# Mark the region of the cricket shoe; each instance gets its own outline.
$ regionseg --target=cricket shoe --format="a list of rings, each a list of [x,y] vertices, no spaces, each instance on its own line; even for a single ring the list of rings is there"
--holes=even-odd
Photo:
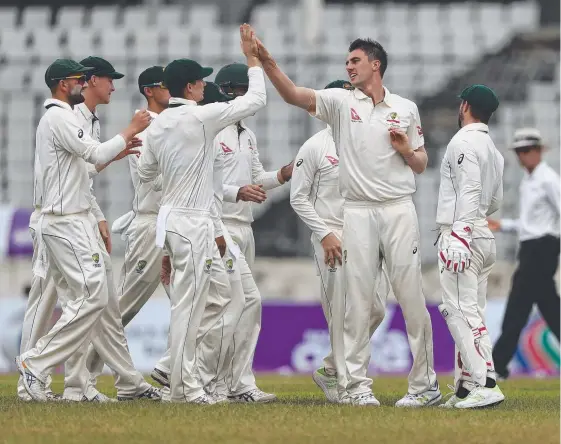
[[[448,384],[448,388],[453,391],[449,393],[443,398],[448,398],[445,403],[439,405],[438,407],[441,408],[452,409],[458,402],[462,401],[462,398],[460,398],[456,395],[455,388],[454,386]]]
[[[46,392],[46,384],[35,376],[27,367],[23,360],[22,362],[20,355],[14,359],[19,373],[22,375],[23,379],[22,381],[27,392],[34,401],[43,402],[47,402],[48,400]]]
[[[186,402],[190,404],[205,405],[213,405],[216,403],[214,399],[210,396],[205,393],[204,394],[197,398],[191,401]]]
[[[214,393],[210,395],[216,404],[226,404],[231,402],[227,395],[215,392],[216,393]]]
[[[162,391],[159,389],[151,386],[146,390],[138,395],[126,396],[117,396],[117,401],[130,401],[140,399],[145,399],[153,401],[161,401],[162,397]]]
[[[471,391],[466,398],[463,399],[454,405],[455,408],[464,409],[476,408],[493,407],[503,402],[505,398],[498,385],[492,388],[478,386]]]
[[[247,392],[237,395],[228,395],[228,399],[232,402],[237,403],[267,403],[276,401],[277,399],[276,395],[263,392],[262,390],[256,388]]]
[[[432,388],[424,392],[417,394],[412,394],[408,393],[401,399],[396,402],[395,407],[402,408],[404,407],[409,408],[414,408],[427,407],[433,405],[437,403],[442,399],[442,395],[439,389],[438,382]]]
[[[151,374],[152,379],[154,380],[164,387],[170,388],[170,382],[169,375],[166,373],[156,368],[155,367]]]
[[[339,399],[337,387],[337,375],[329,375],[325,372],[325,368],[321,368],[316,370],[312,375],[312,379],[316,384],[324,393],[327,399],[331,403],[337,403]]]
[[[94,395],[90,396],[83,395],[81,402],[102,403],[116,403],[117,399],[111,398],[95,389],[94,390]]]
[[[50,389],[46,391],[47,400],[50,402],[63,402],[64,400],[63,396],[59,394],[55,393],[51,390]]]
[[[170,388],[166,387],[163,387],[162,390],[162,395],[161,402],[164,403],[171,403],[171,393]]]
[[[361,394],[347,397],[340,401],[341,404],[346,404],[356,406],[364,406],[379,407],[381,403],[377,400],[372,392],[368,392]]]

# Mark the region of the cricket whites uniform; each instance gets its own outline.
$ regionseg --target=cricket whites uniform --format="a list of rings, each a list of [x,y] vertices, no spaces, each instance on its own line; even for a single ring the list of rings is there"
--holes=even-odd
[[[348,382],[344,402],[353,402],[371,394],[372,380],[366,376],[370,359],[369,329],[378,282],[377,276],[381,259],[385,260],[389,279],[406,321],[409,342],[414,360],[409,377],[409,394],[419,394],[432,389],[436,384],[433,361],[432,327],[422,291],[419,227],[412,196],[416,189],[414,174],[401,155],[392,147],[388,128],[395,127],[406,132],[413,150],[422,147],[424,143],[418,110],[414,103],[390,92],[385,88],[385,99],[376,105],[360,89],[350,90],[335,88],[316,91],[316,117],[330,125],[339,158],[339,189],[344,200],[342,245],[344,259],[343,270],[346,284],[344,301],[346,307],[344,345]]]
[[[90,188],[92,195],[92,210],[90,214],[90,223],[96,235],[104,261],[107,278],[108,304],[101,317],[99,335],[103,342],[104,349],[100,350],[95,344],[91,348],[96,350],[103,359],[91,361],[95,355],[87,353],[90,346],[85,345],[69,359],[65,367],[65,399],[80,400],[84,394],[88,400],[97,394],[95,387],[97,377],[103,369],[104,362],[112,369],[116,378],[116,386],[119,398],[131,398],[147,392],[152,387],[134,367],[128,348],[121,317],[118,298],[114,283],[112,263],[100,234],[97,223],[106,220],[93,196],[93,182],[90,177]],[[99,119],[82,103],[75,107],[74,112],[85,133],[89,134],[92,139],[99,141],[100,135]],[[89,175],[93,177],[95,168],[89,167]]]
[[[304,143],[297,154],[291,185],[291,204],[296,213],[312,231],[311,241],[314,251],[314,257],[320,278],[320,290],[322,306],[329,330],[332,349],[323,361],[326,374],[340,377],[337,391],[341,390],[342,394],[337,396],[334,402],[343,396],[347,383],[343,343],[343,325],[345,312],[344,301],[344,278],[341,266],[330,267],[324,260],[324,252],[321,242],[328,234],[333,233],[341,240],[343,229],[343,208],[344,200],[339,191],[339,158],[337,154],[330,126],[314,135]],[[380,293],[378,286],[372,312],[370,330],[371,336],[384,318],[387,293]],[[381,271],[381,276],[386,277],[386,273]],[[389,287],[386,282],[386,291]]]
[[[108,295],[104,259],[98,243],[98,234],[94,230],[90,219],[91,199],[88,173],[86,163],[106,163],[125,148],[125,141],[120,135],[102,144],[94,140],[83,130],[70,105],[55,99],[45,101],[46,112],[40,121],[36,136],[36,165],[35,178],[41,182],[42,196],[41,215],[36,226],[37,251],[33,272],[44,279],[50,278],[64,286],[57,292],[62,304],[62,315],[52,329],[37,341],[35,346],[16,359],[19,369],[27,379],[25,383],[30,395],[36,395],[38,400],[45,400],[41,394],[34,391],[32,385],[36,384],[32,375],[40,382],[45,383],[52,370],[72,356],[81,346],[90,340],[104,348],[97,333],[98,321],[108,302]]]
[[[192,402],[204,396],[203,388],[197,377],[196,349],[199,330],[204,313],[209,289],[209,280],[215,248],[215,237],[222,235],[220,228],[215,229],[211,215],[214,199],[213,172],[215,157],[213,142],[217,134],[227,126],[253,114],[266,104],[266,95],[262,68],[250,68],[250,88],[246,95],[228,103],[216,103],[198,107],[196,102],[179,98],[172,98],[168,109],[162,112],[150,126],[147,133],[147,147],[143,150],[138,167],[139,178],[143,182],[150,182],[162,173],[162,201],[158,216],[156,232],[156,244],[169,252],[173,273],[173,280],[170,287],[171,297],[170,353],[171,357],[171,402]],[[166,80],[174,75],[181,76],[184,65],[195,63],[182,59],[170,63],[165,72]]]
[[[439,308],[447,323],[456,345],[456,367],[455,380],[457,387],[460,379],[468,389],[475,385],[485,386],[488,376],[495,379],[492,355],[492,343],[485,324],[485,309],[488,278],[496,259],[495,239],[488,226],[486,217],[498,210],[502,200],[504,159],[490,138],[488,126],[482,123],[473,123],[462,127],[449,143],[440,168],[441,178],[436,222],[440,226],[439,249],[439,259],[441,266],[440,280],[442,289],[442,303]],[[445,265],[454,248],[454,244],[467,246],[471,253],[471,265],[462,272],[446,269]]]
[[[244,308],[234,335],[234,342],[231,352],[233,356],[230,371],[226,379],[226,384],[230,396],[242,395],[257,388],[252,370],[254,354],[261,326],[261,297],[251,272],[255,258],[255,243],[251,226],[253,218],[250,202],[236,201],[239,188],[249,184],[261,184],[264,190],[272,189],[281,185],[277,177],[277,171],[265,172],[259,158],[255,134],[240,121],[222,130],[215,140],[215,144],[223,151],[224,163],[224,188],[223,221],[233,240],[241,252],[237,260],[237,265],[241,274],[241,281],[245,298]]]

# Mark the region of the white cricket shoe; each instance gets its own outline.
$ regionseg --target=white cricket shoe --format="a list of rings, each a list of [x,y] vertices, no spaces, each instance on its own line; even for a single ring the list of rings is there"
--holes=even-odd
[[[463,398],[459,398],[456,396],[455,387],[451,385],[448,385],[448,388],[453,391],[449,393],[443,398],[448,398],[446,402],[438,406],[439,408],[443,408],[450,409],[454,408],[455,404],[463,400],[461,399]]]
[[[332,403],[337,403],[339,399],[337,387],[337,375],[333,376],[326,374],[325,369],[322,367],[314,372],[312,375],[312,379],[316,384],[324,393],[328,401]]]
[[[170,388],[166,387],[163,387],[162,390],[162,395],[161,402],[164,403],[171,403],[171,393]]]
[[[277,399],[276,395],[263,392],[263,391],[257,388],[244,393],[237,395],[228,395],[228,399],[233,402],[238,403],[267,403],[276,401]]]
[[[456,403],[454,407],[461,409],[479,408],[496,406],[504,401],[505,397],[497,384],[494,388],[490,388],[478,386],[471,391],[467,397]]]
[[[130,396],[131,395],[123,395],[117,396],[117,401],[129,401],[133,400],[144,399],[154,401],[161,401],[162,397],[162,390],[152,386],[148,386],[150,387],[144,391],[144,392]]]
[[[23,379],[22,381],[27,392],[34,401],[43,402],[47,402],[48,398],[46,392],[46,383],[38,379],[27,367],[24,361],[22,361],[20,355],[14,359],[19,373],[22,375]]]
[[[375,397],[373,393],[369,392],[368,393],[358,394],[360,395],[351,396],[347,397],[340,401],[341,404],[347,404],[355,406],[364,406],[379,407],[380,403]]]
[[[117,401],[116,399],[108,397],[108,396],[100,392],[96,389],[94,389],[95,393],[91,396],[89,396],[83,395],[81,402],[103,403],[116,403]]]
[[[212,397],[215,402],[215,404],[226,404],[231,402],[227,395],[222,393],[218,393],[216,392],[210,395]]]
[[[422,393],[416,394],[407,394],[401,399],[396,402],[395,407],[401,408],[403,407],[414,408],[427,407],[435,404],[442,399],[442,395],[439,389],[438,382],[433,388],[432,388]]]
[[[199,397],[191,401],[186,402],[192,404],[205,405],[214,405],[215,403],[214,399],[210,396],[205,393]]]

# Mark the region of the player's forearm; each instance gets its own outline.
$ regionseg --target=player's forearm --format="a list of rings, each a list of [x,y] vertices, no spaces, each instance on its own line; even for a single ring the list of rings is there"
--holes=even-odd
[[[98,173],[102,171],[113,162],[111,161],[110,161],[103,164],[97,164],[96,163],[95,168]]]
[[[427,166],[428,161],[428,157],[425,151],[421,151],[417,150],[417,151],[412,150],[412,154],[403,156],[405,160],[410,167],[416,174],[420,174],[424,172]]]
[[[310,101],[313,97],[313,91],[306,88],[298,87],[291,80],[278,66],[274,59],[269,59],[263,63],[263,67],[269,79],[275,88],[286,103],[306,109],[310,106]]]
[[[120,135],[118,135],[103,143],[96,146],[88,155],[84,156],[84,159],[91,163],[95,163],[97,171],[97,165],[105,164],[109,162],[123,150],[126,148],[127,141]]]
[[[332,232],[322,218],[318,214],[307,198],[306,196],[298,195],[294,196],[291,196],[290,203],[294,211],[313,233],[321,240],[330,233]]]

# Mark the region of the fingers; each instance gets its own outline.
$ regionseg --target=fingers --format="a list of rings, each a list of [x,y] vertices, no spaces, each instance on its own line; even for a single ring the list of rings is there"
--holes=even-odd
[[[125,150],[125,155],[141,154],[140,153],[140,152],[141,151],[132,149],[129,149]]]
[[[244,188],[244,193],[245,200],[258,203],[263,203],[266,199],[266,194],[261,185],[249,185]]]
[[[342,251],[341,246],[337,246],[334,251],[334,255],[337,263],[338,262],[341,266],[343,264],[342,259]]]

